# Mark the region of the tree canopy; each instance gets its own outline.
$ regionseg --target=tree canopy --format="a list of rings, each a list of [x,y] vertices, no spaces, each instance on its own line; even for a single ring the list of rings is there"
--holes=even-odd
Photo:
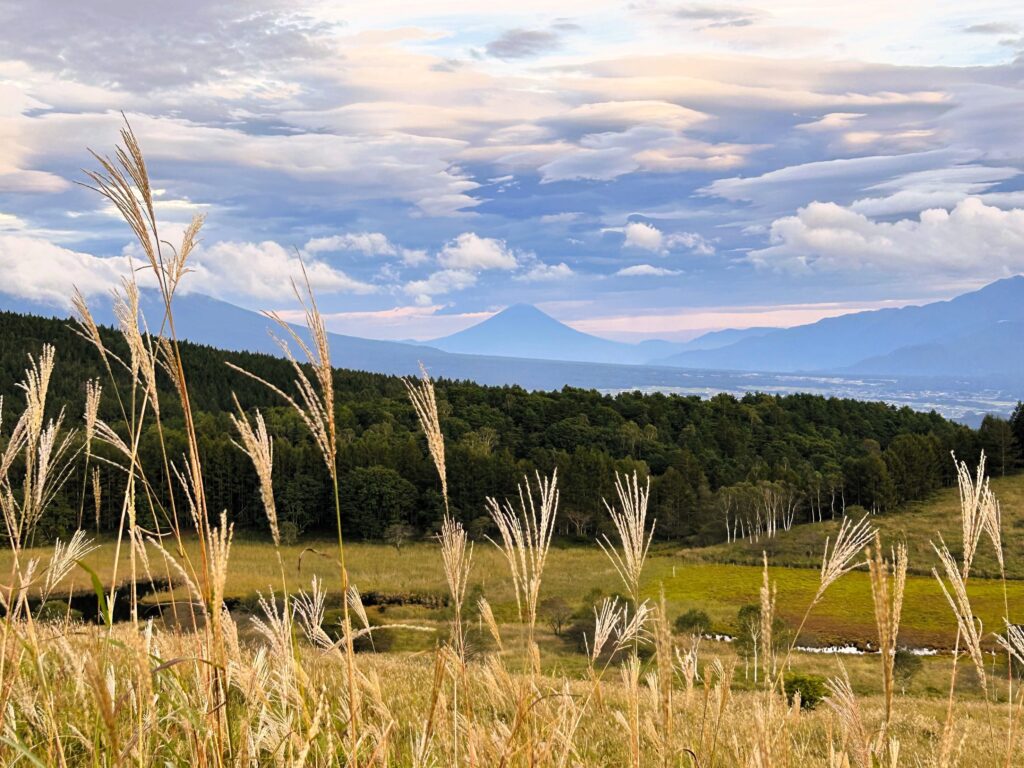
[[[561,533],[590,536],[608,523],[601,498],[614,498],[614,472],[636,472],[652,477],[652,509],[659,537],[693,542],[725,539],[723,504],[783,503],[798,523],[835,512],[844,502],[880,512],[923,497],[952,480],[951,450],[970,463],[987,447],[995,471],[1013,469],[1020,454],[1021,412],[1011,424],[991,416],[980,431],[906,407],[805,394],[700,397],[630,392],[613,395],[576,388],[534,393],[515,386],[493,387],[443,379],[436,384],[447,447],[451,510],[475,532],[487,529],[481,518],[485,496],[512,495],[523,473],[558,469],[562,483]],[[261,408],[273,438],[275,491],[282,518],[303,532],[331,528],[333,508],[323,462],[300,419],[265,387],[227,368],[227,360],[289,391],[293,374],[287,361],[265,355],[227,352],[185,342],[183,355],[205,463],[210,509],[226,509],[238,527],[265,527],[256,478],[247,458],[232,444],[232,392],[245,409]],[[340,369],[335,372],[339,456],[347,534],[380,538],[391,525],[404,524],[421,533],[433,530],[443,511],[438,481],[403,385],[397,377]],[[63,321],[0,312],[0,391],[9,412],[16,410],[27,357],[49,342],[57,347],[57,374],[51,388],[51,407],[66,405],[72,421],[82,412],[86,379],[100,378],[107,385],[100,415],[117,429],[123,424],[113,386],[93,349]],[[82,506],[83,471],[68,483],[49,527],[57,533],[73,524]],[[181,453],[186,438],[174,397],[166,397],[160,425],[172,459]],[[116,527],[120,510],[118,472],[104,465],[101,526]],[[155,421],[141,443],[142,466],[163,467]],[[158,494],[169,494],[167,477],[149,478]],[[115,352],[122,348],[119,335],[109,330],[104,339]]]

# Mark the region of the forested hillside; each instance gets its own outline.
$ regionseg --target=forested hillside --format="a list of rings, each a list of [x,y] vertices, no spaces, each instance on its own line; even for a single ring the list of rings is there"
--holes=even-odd
[[[614,471],[638,471],[652,475],[652,507],[659,537],[707,543],[726,538],[726,516],[747,526],[773,509],[780,527],[840,512],[845,503],[885,512],[953,481],[950,451],[972,463],[985,447],[993,474],[1013,470],[1019,453],[1021,410],[1012,424],[989,417],[979,432],[930,414],[879,404],[806,395],[701,398],[632,393],[610,396],[579,389],[534,393],[515,387],[485,387],[467,382],[439,381],[438,392],[447,441],[452,507],[476,536],[486,532],[485,496],[512,494],[522,473],[557,467],[561,475],[563,533],[588,536],[604,524],[602,497],[612,498]],[[228,360],[288,390],[292,378],[288,362],[270,356],[227,352],[185,343],[183,351],[203,449],[210,509],[226,509],[239,527],[266,528],[250,460],[233,445],[229,415],[234,391],[244,407],[262,409],[275,440],[275,485],[282,519],[289,534],[332,527],[333,513],[323,461],[299,419],[262,386],[227,368]],[[335,373],[345,517],[351,535],[380,538],[389,529],[409,535],[430,531],[441,517],[441,499],[434,471],[400,379],[340,369]],[[49,342],[57,346],[57,369],[50,402],[65,403],[70,421],[81,419],[86,379],[99,378],[105,387],[101,416],[118,430],[121,411],[115,389],[92,348],[63,321],[0,312],[0,389],[8,415],[21,407],[20,381],[29,355]],[[92,492],[83,493],[84,461],[41,530],[49,536],[73,527],[79,515],[94,522]],[[115,528],[121,514],[120,471],[97,459],[102,478],[101,527]],[[185,450],[181,416],[167,396],[160,419],[172,463]],[[164,466],[154,420],[141,445],[143,467]],[[104,340],[115,352],[122,348],[120,336],[111,330]],[[126,375],[117,381],[121,397],[129,397]],[[148,477],[151,485],[166,488],[166,477]],[[140,517],[155,514],[140,498]]]

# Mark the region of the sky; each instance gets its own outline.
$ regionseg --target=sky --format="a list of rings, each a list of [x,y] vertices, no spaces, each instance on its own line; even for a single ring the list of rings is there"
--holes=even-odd
[[[0,0],[0,293],[63,307],[75,285],[89,297],[107,293],[138,260],[129,231],[97,194],[78,184],[96,163],[87,152],[112,153],[124,112],[143,147],[156,190],[163,234],[172,241],[196,212],[208,216],[188,288],[252,309],[293,310],[289,280],[305,263],[331,330],[375,338],[431,338],[458,331],[513,303],[530,302],[581,330],[623,340],[682,339],[716,328],[797,324],[840,313],[942,299],[1024,270],[1024,11],[1019,2],[813,2],[785,0],[734,3],[588,0],[301,2],[297,0],[176,0],[173,4],[115,0]]]

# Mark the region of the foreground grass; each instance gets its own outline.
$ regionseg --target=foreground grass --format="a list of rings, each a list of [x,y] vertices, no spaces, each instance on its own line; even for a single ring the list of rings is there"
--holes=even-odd
[[[96,629],[67,631],[40,625],[33,630],[42,653],[25,648],[16,660],[21,670],[7,693],[14,704],[5,723],[5,765],[391,765],[511,765],[628,766],[687,765],[688,753],[704,767],[849,765],[831,761],[837,730],[835,714],[823,704],[809,711],[791,707],[759,690],[743,690],[740,672],[732,673],[733,658],[702,666],[703,681],[672,686],[667,722],[658,693],[611,674],[596,686],[585,679],[513,672],[495,655],[461,664],[447,655],[369,654],[358,657],[361,746],[357,760],[343,746],[348,703],[339,655],[291,645],[287,635],[264,637],[261,647],[230,642],[225,666],[210,669],[193,655],[205,642],[202,636],[140,633],[126,626],[109,633]],[[899,743],[900,765],[933,765],[947,705],[942,698],[904,697],[889,729]],[[1002,765],[1006,744],[992,735],[1002,715],[983,701],[958,703],[955,764],[967,768]],[[218,720],[204,708],[204,691],[216,669],[225,671],[233,714],[229,753],[219,761],[211,756]],[[857,715],[870,733],[881,716],[881,698],[868,694],[859,696]],[[23,707],[24,702],[41,701],[60,716],[60,731],[51,732],[46,711]],[[868,664],[857,662],[854,678],[869,674]],[[639,672],[656,675],[655,664],[649,661]],[[44,754],[62,755],[58,763],[44,763]],[[230,621],[225,628],[230,639],[238,629]],[[631,747],[631,732],[640,748],[639,755]],[[195,763],[186,756],[196,754],[207,756]]]

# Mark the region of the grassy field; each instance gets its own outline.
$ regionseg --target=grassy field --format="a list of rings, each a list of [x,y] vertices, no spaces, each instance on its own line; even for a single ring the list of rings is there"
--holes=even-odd
[[[420,653],[432,650],[446,633],[451,610],[438,604],[447,594],[439,546],[433,542],[416,542],[400,549],[378,543],[354,542],[346,546],[347,563],[354,583],[367,598],[369,617],[376,622],[410,622],[434,629],[434,633],[387,632],[389,651]],[[730,563],[696,562],[665,546],[650,555],[644,575],[644,595],[657,601],[663,588],[670,618],[694,607],[708,612],[714,633],[735,634],[738,608],[758,603],[762,567]],[[870,584],[865,568],[838,579],[810,616],[799,642],[810,645],[877,644]],[[601,597],[617,593],[618,577],[604,553],[595,546],[574,545],[551,548],[541,597],[560,597],[592,624],[591,606]],[[234,541],[225,591],[244,637],[253,637],[247,617],[258,614],[257,595],[281,594],[281,579],[271,543],[252,535]],[[933,576],[911,576],[907,580],[900,643],[912,647],[951,648],[956,638],[956,621]],[[469,595],[486,597],[513,648],[518,637],[515,600],[504,556],[488,541],[474,546]],[[289,592],[308,588],[313,576],[322,580],[329,595],[327,605],[337,605],[341,587],[335,560],[317,553],[329,553],[336,543],[328,539],[313,539],[281,548]],[[768,573],[778,589],[778,614],[792,630],[799,623],[819,584],[817,569],[771,566]],[[798,671],[824,675],[834,674],[842,662],[858,691],[877,692],[877,657],[798,654],[793,663]],[[587,664],[575,645],[543,626],[538,636],[548,674],[582,674]],[[986,626],[998,627],[1003,611],[1003,593],[1000,581],[974,578],[969,587],[973,607]],[[948,655],[925,658],[923,669],[908,686],[907,694],[941,696],[951,668]],[[83,560],[106,584],[110,584],[115,542],[106,539]],[[728,643],[704,641],[704,651],[743,669],[745,662]],[[78,594],[92,593],[91,577],[82,569],[69,575],[66,586]],[[142,602],[149,605],[185,599],[186,590],[180,587],[147,595]],[[486,632],[479,623],[470,630],[470,645],[494,650]],[[167,576],[159,550],[150,546],[151,575],[157,580]],[[1010,605],[1024,604],[1024,581],[1008,584]],[[45,562],[52,550],[41,548],[30,552]],[[127,576],[126,561],[122,558],[118,582]],[[373,605],[382,597],[396,601],[394,605]],[[6,553],[0,556],[0,568],[9,567]],[[190,540],[189,557],[196,557],[195,542]]]
[[[817,588],[820,559],[826,537],[835,535],[838,523],[804,524],[756,544],[742,542],[681,551],[667,544],[654,547],[644,576],[645,594],[655,599],[663,588],[672,616],[694,607],[708,612],[716,632],[735,634],[736,613],[742,606],[757,603],[762,577],[761,552],[768,552],[771,578],[778,586],[779,616],[796,627]],[[953,647],[956,630],[949,607],[930,569],[938,562],[930,543],[941,535],[953,548],[960,539],[959,501],[956,489],[946,489],[930,500],[897,513],[872,517],[885,542],[906,541],[911,558],[900,641],[910,646]],[[421,608],[417,605],[448,594],[437,543],[415,542],[400,549],[370,541],[347,544],[348,567],[354,583],[364,593],[382,595],[405,604],[396,615],[424,620],[443,620],[444,610]],[[800,642],[817,645],[862,644],[877,641],[867,570],[862,569],[840,579],[809,618]],[[609,561],[596,545],[553,546],[545,576],[543,597],[562,597],[574,610],[586,613],[597,597],[613,593],[619,580]],[[224,596],[242,609],[254,605],[257,593],[282,592],[281,578],[270,541],[244,532],[235,540]],[[515,601],[503,554],[486,540],[474,546],[474,565],[469,580],[472,593],[488,597],[500,622],[515,621]],[[328,592],[340,592],[338,570],[331,553],[336,542],[324,537],[281,548],[289,592],[308,586],[313,575],[322,579]],[[1024,519],[1024,476],[993,479],[993,489],[1002,501],[1004,536],[1009,576],[1024,576],[1024,528],[1015,523]],[[987,629],[1000,627],[1005,599],[998,579],[973,577],[968,587],[975,613]],[[109,585],[113,577],[115,541],[104,538],[84,560]],[[150,566],[153,579],[173,577],[158,549],[150,545]],[[69,591],[91,593],[90,576],[82,569],[69,576]],[[976,558],[976,572],[995,576],[995,560],[984,546]],[[1008,582],[1009,605],[1024,605],[1024,581]],[[145,597],[148,604],[168,600],[171,595],[162,591]],[[116,581],[128,579],[127,559],[121,557]],[[51,553],[47,547],[29,552],[45,561]],[[193,561],[199,553],[193,540],[186,549]],[[0,569],[7,568],[8,553],[0,554]],[[186,592],[180,587],[172,592],[180,599]]]
[[[818,587],[818,563],[826,535],[834,535],[834,523],[800,526],[756,547],[742,543],[682,552],[663,545],[652,552],[644,577],[644,594],[656,599],[663,587],[672,616],[694,607],[708,612],[716,632],[735,634],[736,613],[742,606],[757,603],[763,573],[759,564],[761,547],[770,551],[770,577],[778,586],[779,615],[795,628]],[[911,551],[911,566],[919,572],[908,577],[900,641],[910,646],[953,647],[956,630],[951,611],[934,577],[926,572],[938,561],[928,542],[928,530],[944,528],[947,541],[956,541],[955,491],[945,491],[931,504],[893,516],[878,516],[872,520],[889,539],[905,538]],[[443,620],[445,611],[417,605],[447,595],[438,544],[418,541],[399,550],[379,543],[357,542],[347,545],[347,561],[352,580],[365,595],[382,595],[408,605],[390,609],[393,615],[424,620]],[[876,642],[869,575],[863,569],[840,578],[809,618],[800,642],[818,645]],[[613,593],[619,581],[609,561],[596,545],[555,546],[551,551],[542,597],[560,597],[573,609],[587,613],[597,597]],[[283,591],[271,542],[256,536],[241,536],[234,542],[224,596],[243,609],[254,605],[256,594]],[[500,622],[515,621],[515,601],[504,557],[489,541],[474,546],[474,564],[469,580],[471,593],[488,597]],[[308,587],[313,575],[322,579],[328,592],[340,593],[338,569],[330,554],[334,541],[313,539],[281,549],[289,591]],[[975,613],[987,628],[1000,627],[1005,599],[999,580],[973,578],[968,587]],[[113,577],[114,541],[104,540],[85,560],[108,585]],[[1014,500],[1003,509],[1017,508],[1016,494],[1024,494],[1024,477],[995,483],[996,489]],[[158,549],[150,547],[151,573],[156,580],[171,575]],[[68,581],[72,591],[92,592],[89,574],[80,569]],[[1024,582],[1009,581],[1008,594],[1011,606],[1024,604]],[[1019,529],[1007,525],[1006,547],[1021,548]],[[146,596],[147,604],[169,599],[166,591]],[[128,577],[127,562],[122,556],[118,582]],[[41,548],[30,553],[46,561],[51,550]],[[6,568],[7,553],[0,557],[0,568]],[[197,558],[193,541],[188,556]],[[174,593],[181,598],[186,592],[179,587]],[[813,568],[794,566],[813,563]]]

